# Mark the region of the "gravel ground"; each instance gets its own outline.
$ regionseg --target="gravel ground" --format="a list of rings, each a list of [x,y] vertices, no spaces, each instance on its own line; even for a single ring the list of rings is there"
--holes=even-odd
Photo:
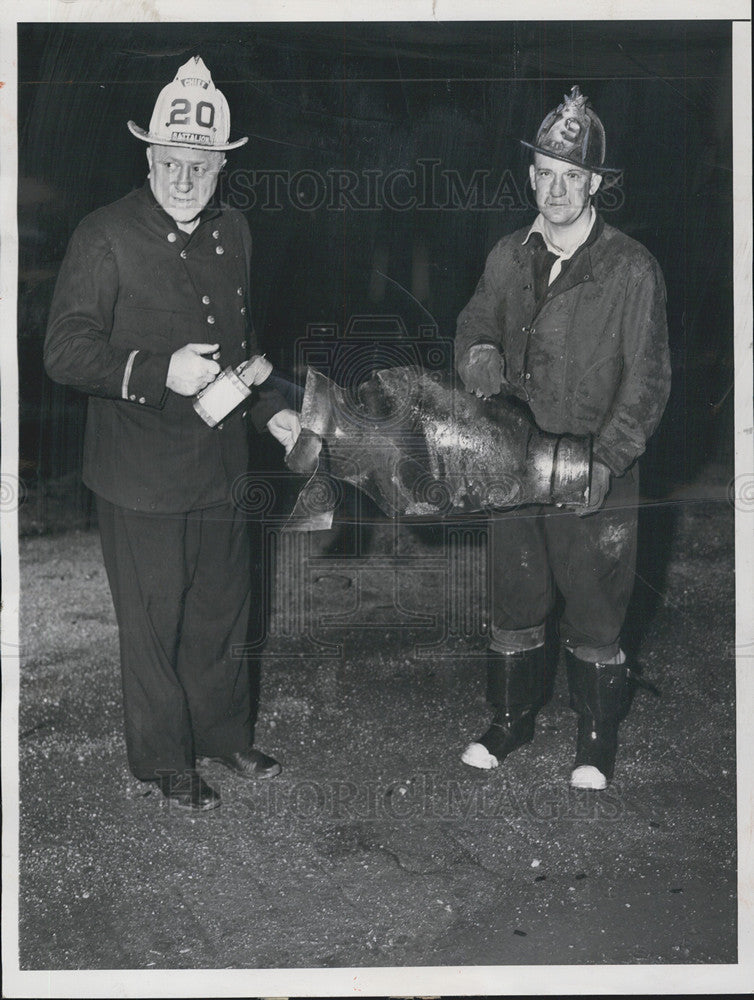
[[[639,694],[624,726],[616,779],[605,793],[575,792],[567,786],[576,728],[561,668],[552,701],[538,718],[536,740],[493,772],[475,772],[458,762],[462,747],[487,724],[483,671],[485,638],[484,545],[471,525],[454,532],[382,525],[372,533],[369,558],[327,554],[332,535],[271,537],[277,554],[270,632],[265,651],[257,743],[284,762],[283,775],[269,783],[245,783],[212,763],[203,771],[223,795],[222,809],[196,817],[177,812],[127,771],[122,735],[116,627],[95,531],[79,531],[22,541],[21,831],[20,954],[22,970],[354,967],[537,964],[735,963],[736,959],[736,840],[733,513],[727,502],[708,500],[645,508],[642,521],[643,555],[628,632],[662,698]]]

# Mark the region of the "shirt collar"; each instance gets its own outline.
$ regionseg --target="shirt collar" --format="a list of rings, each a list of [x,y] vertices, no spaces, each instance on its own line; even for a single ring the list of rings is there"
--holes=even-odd
[[[571,258],[582,245],[587,242],[593,230],[597,216],[594,206],[590,205],[588,220],[586,224],[578,233],[570,247],[562,248],[553,245],[548,239],[545,227],[545,220],[541,212],[536,218],[521,245],[526,244],[533,233],[539,233],[543,240],[548,250],[564,261]]]
[[[161,216],[170,227],[177,228],[175,221],[162,207],[155,197],[148,178],[144,182],[142,190],[144,196],[151,209]],[[221,210],[217,196],[217,192],[215,192],[212,198],[199,215],[199,225],[207,220],[217,217],[221,214]],[[198,225],[193,232],[196,232]]]

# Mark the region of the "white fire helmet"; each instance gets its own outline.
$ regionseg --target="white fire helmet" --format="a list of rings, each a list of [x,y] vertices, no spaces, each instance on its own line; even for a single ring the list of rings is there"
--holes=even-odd
[[[162,89],[155,104],[148,131],[141,128],[132,121],[128,121],[128,128],[134,136],[151,144],[223,151],[232,149],[247,143],[248,136],[229,143],[230,127],[230,114],[227,101],[222,92],[215,87],[208,69],[200,56],[194,56],[179,68],[174,80]]]

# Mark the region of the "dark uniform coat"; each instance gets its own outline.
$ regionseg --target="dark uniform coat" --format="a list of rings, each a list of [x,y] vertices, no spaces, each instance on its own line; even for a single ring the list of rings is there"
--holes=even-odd
[[[249,315],[250,233],[240,212],[207,207],[192,234],[183,233],[156,201],[148,184],[84,219],[73,234],[55,289],[45,347],[45,366],[53,379],[90,394],[82,477],[95,494],[104,559],[118,620],[128,756],[132,773],[145,781],[193,766],[197,755],[216,756],[243,750],[253,742],[254,712],[247,646],[251,598],[251,575],[248,525],[242,503],[234,503],[234,487],[247,474],[248,442],[245,414],[236,410],[217,428],[209,428],[193,409],[192,400],[165,388],[171,354],[189,343],[220,344],[220,368],[238,365],[257,349]],[[250,414],[259,429],[287,403],[276,391],[255,389]]]
[[[59,275],[51,309],[45,348],[45,366],[52,379],[90,394],[84,449],[83,481],[94,493],[124,508],[158,513],[183,512],[228,500],[233,482],[247,470],[248,450],[244,414],[237,411],[218,429],[208,427],[193,409],[192,400],[165,389],[170,355],[187,343],[220,343],[220,367],[236,366],[258,349],[249,314],[250,233],[244,216],[236,210],[204,209],[199,227],[190,235],[182,232],[156,201],[148,184],[85,218],[75,230]],[[260,388],[249,413],[259,429],[287,403],[275,391]]]

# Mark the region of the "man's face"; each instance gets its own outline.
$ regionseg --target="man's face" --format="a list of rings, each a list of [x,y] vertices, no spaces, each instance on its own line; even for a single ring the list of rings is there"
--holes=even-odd
[[[215,150],[198,150],[181,147],[158,146],[147,147],[147,158],[150,166],[149,179],[152,191],[159,204],[178,224],[189,224],[196,218],[211,199],[216,187],[219,173],[225,161],[223,154]]]
[[[554,226],[566,227],[576,222],[588,207],[592,196],[600,186],[602,176],[577,166],[539,153],[534,153],[534,164],[529,167],[530,182],[535,194],[537,207],[546,220]]]

